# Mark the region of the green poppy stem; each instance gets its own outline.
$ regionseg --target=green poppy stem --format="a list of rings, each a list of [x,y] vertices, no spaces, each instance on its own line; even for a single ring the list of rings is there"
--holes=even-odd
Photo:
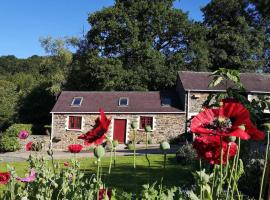
[[[213,171],[214,169],[213,174],[213,178],[211,190],[211,194],[214,196],[213,194],[215,186],[216,179],[215,181],[216,177],[216,166],[214,163],[214,167]]]
[[[147,160],[148,164],[148,168],[150,168],[150,160],[149,160],[147,151],[148,149],[148,133],[146,133],[146,151],[145,156]]]
[[[166,167],[166,159],[167,161],[166,157],[167,153],[166,155],[166,151],[164,151],[164,170]]]
[[[203,198],[203,194],[202,183],[202,172],[201,174],[202,170],[202,166],[201,159],[199,160],[200,174],[200,200],[204,199]]]
[[[114,169],[116,165],[116,148],[114,148]]]
[[[236,181],[237,177],[238,169],[239,161],[240,149],[241,141],[239,137],[238,140],[238,149],[236,157],[236,162],[235,169],[233,177],[233,185],[232,190],[231,199],[233,199],[235,189],[237,193],[238,194],[238,198],[240,198],[240,195],[237,184],[237,179]]]
[[[220,135],[220,152],[221,150],[220,159],[220,184],[218,192],[218,197],[219,197],[222,191],[223,187],[223,153],[222,142],[222,138]]]
[[[136,131],[137,130],[133,129],[134,136],[133,145],[133,158],[134,170],[136,167]]]
[[[228,183],[228,186],[226,196],[226,200],[229,198],[229,192],[231,187],[231,183],[234,172],[235,164],[236,160],[236,156],[234,156],[233,163],[233,165],[231,169],[230,176]]]
[[[111,145],[110,158],[109,171],[108,170],[109,175],[111,172],[112,161],[113,153],[113,147],[114,149],[113,145],[112,140],[109,140]]]
[[[267,144],[265,156],[265,161],[263,171],[261,182],[260,188],[259,199],[260,200],[262,199],[262,193],[264,182],[264,178],[266,170],[266,167],[268,162],[268,158],[269,144],[269,131],[267,131]]]

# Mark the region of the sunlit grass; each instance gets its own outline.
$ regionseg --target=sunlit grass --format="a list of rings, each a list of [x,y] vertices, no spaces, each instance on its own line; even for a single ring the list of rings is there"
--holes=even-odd
[[[133,168],[133,156],[117,156],[116,161],[116,165],[115,169],[112,165],[112,170],[109,176],[108,171],[110,158],[105,156],[102,160],[102,178],[107,187],[115,188],[118,190],[130,192],[137,192],[142,189],[142,185],[144,184],[156,182],[156,181],[160,183],[162,181],[163,186],[167,187],[176,186],[190,185],[193,179],[191,174],[192,168],[189,166],[184,166],[177,164],[174,158],[176,156],[173,154],[167,156],[168,159],[166,169],[163,168],[163,155],[148,155],[150,162],[150,168],[148,168],[148,163],[144,155],[137,156],[136,161],[136,169]],[[96,171],[97,166],[96,159],[92,157],[86,158],[79,158],[81,170],[86,173],[88,177],[91,177]],[[23,176],[27,173],[29,167],[27,162],[16,162],[7,164],[14,167],[18,175]],[[7,166],[6,168],[7,163],[1,163],[0,166],[1,171],[7,171]],[[69,160],[57,160],[61,167],[64,167],[63,163]],[[4,186],[0,186],[0,191],[3,191]]]

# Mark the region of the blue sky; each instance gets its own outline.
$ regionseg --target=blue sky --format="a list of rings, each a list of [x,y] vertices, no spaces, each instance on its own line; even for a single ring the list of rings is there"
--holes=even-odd
[[[68,36],[75,36],[79,37],[82,36],[83,28],[87,31],[89,28],[87,21],[88,14],[92,13],[103,8],[114,4],[114,0],[0,0],[0,56],[7,55],[14,55],[20,58],[25,58],[34,55],[45,55],[44,50],[40,47],[39,38],[49,36],[56,38]],[[174,4],[175,8],[180,8],[185,12],[189,12],[189,19],[202,20],[202,15],[200,8],[209,2],[209,0],[176,0]]]

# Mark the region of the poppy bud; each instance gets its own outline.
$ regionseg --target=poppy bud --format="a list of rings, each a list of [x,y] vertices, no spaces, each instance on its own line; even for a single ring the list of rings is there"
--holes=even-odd
[[[135,121],[132,121],[131,126],[132,129],[137,129],[138,125],[139,124]]]
[[[114,140],[113,139],[112,144],[115,149],[117,147],[119,143],[118,144],[118,140]]]
[[[94,153],[95,157],[99,159],[105,155],[105,150],[102,146],[98,146],[94,149]]]
[[[238,127],[244,131],[245,131],[245,125],[243,124],[239,126]]]
[[[235,142],[236,141],[236,137],[234,136],[229,136],[228,138],[227,136],[227,141],[230,142]]]
[[[160,149],[162,150],[166,150],[170,149],[170,144],[166,141],[164,141],[160,143]]]
[[[270,131],[270,123],[264,123],[263,125],[266,130],[266,131]]]
[[[151,126],[146,126],[145,129],[146,132],[151,132],[152,130]]]

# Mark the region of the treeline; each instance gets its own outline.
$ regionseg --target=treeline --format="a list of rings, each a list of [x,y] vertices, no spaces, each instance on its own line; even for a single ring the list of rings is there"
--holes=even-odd
[[[33,56],[26,59],[19,59],[13,56],[0,56],[0,129],[6,127],[13,122],[43,124],[50,124],[50,118],[49,113],[55,102],[61,90],[158,90],[173,87],[176,79],[176,72],[180,70],[209,71],[215,70],[221,67],[225,68],[251,72],[260,71],[269,72],[270,66],[270,15],[270,0],[261,1],[245,0],[213,0],[202,9],[204,17],[202,22],[196,22],[188,19],[188,14],[179,9],[173,7],[173,0],[116,0],[114,6],[105,8],[90,15],[88,19],[91,28],[84,37],[79,39],[71,38],[54,39],[49,37],[41,40],[41,44],[48,55],[43,57]],[[70,51],[75,48],[75,54]]]

